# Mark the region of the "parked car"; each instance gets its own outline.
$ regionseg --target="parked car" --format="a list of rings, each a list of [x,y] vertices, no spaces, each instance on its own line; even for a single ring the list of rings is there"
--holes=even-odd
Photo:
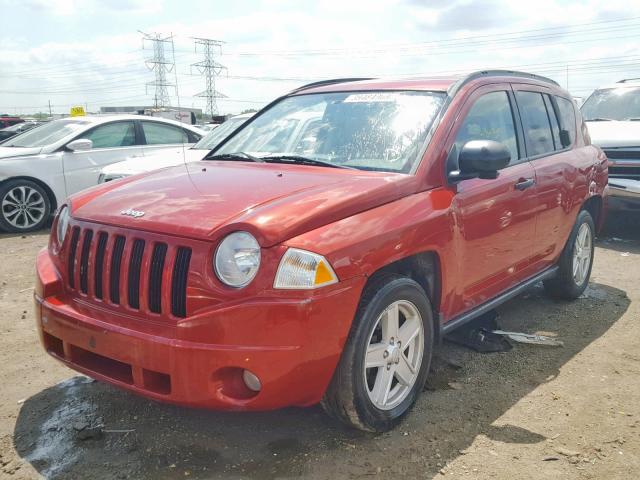
[[[214,131],[208,134],[192,147],[188,149],[180,148],[163,150],[143,158],[130,158],[121,162],[109,165],[102,169],[98,183],[102,183],[140,173],[177,165],[188,162],[202,160],[207,154],[236,129],[254,115],[252,113],[238,115],[230,118]],[[313,131],[314,126],[318,124],[320,120],[318,113],[314,112],[300,112],[288,117],[289,126],[287,132],[287,140],[288,150],[296,149],[296,145],[303,146],[306,139],[307,132]],[[265,136],[265,143],[270,139]]]
[[[35,128],[0,144],[0,230],[11,232],[27,232],[45,227],[51,213],[70,195],[97,183],[100,171],[105,166],[134,155],[143,156],[162,148],[183,144],[191,145],[203,137],[203,132],[190,126],[169,120],[131,115],[79,117],[56,120]]]
[[[593,143],[603,149],[609,160],[609,178],[610,206],[615,209],[628,210],[640,210],[640,79],[622,80],[615,84],[595,90],[584,103],[581,110]]]
[[[196,124],[195,126],[200,129],[204,131],[208,132],[218,127],[219,125],[220,124],[206,123],[204,124]]]
[[[16,116],[11,116],[7,114],[0,114],[0,129],[1,129],[20,123],[24,122],[25,121],[21,118]]]
[[[164,149],[144,157],[133,157],[106,166],[101,171],[97,183],[102,183],[132,175],[188,162],[200,160],[222,140],[253,115],[251,114],[241,114],[230,118],[214,130],[209,132],[194,145],[187,149],[181,148]]]
[[[150,398],[183,405],[230,410],[261,410],[321,403],[330,414],[355,428],[386,431],[401,421],[423,389],[435,345],[445,334],[542,281],[552,297],[577,299],[588,284],[594,252],[594,237],[604,216],[607,175],[606,156],[590,143],[580,114],[568,93],[546,78],[518,72],[482,71],[459,79],[333,80],[307,85],[273,102],[218,145],[204,160],[103,184],[69,198],[53,223],[50,245],[37,256],[37,324],[45,350],[74,370]],[[315,112],[320,120],[293,149],[289,149],[291,119],[302,112]]]
[[[25,122],[15,124],[9,127],[4,128],[0,130],[0,144],[8,139],[25,132],[42,124],[42,122],[32,121],[23,121]]]

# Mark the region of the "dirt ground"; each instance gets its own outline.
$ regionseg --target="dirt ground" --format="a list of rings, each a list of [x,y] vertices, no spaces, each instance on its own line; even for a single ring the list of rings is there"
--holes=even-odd
[[[539,286],[498,309],[502,329],[555,334],[566,344],[563,348],[516,344],[508,353],[481,354],[447,343],[439,348],[430,384],[407,419],[392,433],[373,435],[350,431],[328,419],[319,407],[262,413],[223,413],[179,408],[155,403],[80,376],[49,358],[39,346],[34,325],[32,295],[34,255],[46,243],[47,233],[27,236],[0,235],[0,478],[21,479],[41,478],[105,479],[232,478],[242,479],[309,478],[377,478],[570,479],[640,479],[640,216],[613,215],[598,244],[592,282],[584,297],[570,304],[551,301]]]

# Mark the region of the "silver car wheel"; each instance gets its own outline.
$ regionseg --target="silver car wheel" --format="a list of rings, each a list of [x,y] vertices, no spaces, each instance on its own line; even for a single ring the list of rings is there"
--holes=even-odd
[[[592,235],[590,227],[587,223],[583,223],[580,227],[574,243],[573,260],[572,268],[574,281],[578,285],[582,285],[588,274],[591,261],[592,251]]]
[[[376,407],[382,410],[391,410],[403,402],[410,393],[418,377],[423,357],[424,343],[424,330],[422,317],[414,304],[405,300],[399,300],[388,306],[379,316],[370,334],[364,364],[364,373],[365,385],[369,398]]]
[[[27,229],[36,225],[42,221],[46,209],[45,200],[40,192],[29,186],[15,186],[6,193],[1,203],[2,214],[4,218],[9,224],[18,229]]]

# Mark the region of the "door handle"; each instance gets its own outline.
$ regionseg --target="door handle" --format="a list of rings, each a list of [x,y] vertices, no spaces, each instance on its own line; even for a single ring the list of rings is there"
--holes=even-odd
[[[515,188],[518,190],[523,191],[532,186],[536,183],[534,178],[522,178],[515,184]]]

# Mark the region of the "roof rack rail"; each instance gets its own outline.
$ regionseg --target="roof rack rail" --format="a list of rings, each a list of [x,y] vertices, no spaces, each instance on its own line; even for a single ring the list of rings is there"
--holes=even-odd
[[[560,86],[557,82],[549,78],[535,74],[512,70],[492,69],[494,70],[485,70],[473,72],[464,77],[449,88],[448,94],[452,96],[465,84],[475,79],[486,76],[506,76],[527,78],[549,83],[550,83],[556,86]]]
[[[637,78],[629,78],[620,80],[617,82],[615,83],[623,83],[635,81],[640,81],[640,77],[635,77]]]
[[[372,80],[372,77],[348,77],[346,78],[328,79],[314,82],[304,85],[293,90],[289,93],[294,93],[313,88],[335,84],[353,82],[357,81]]]

